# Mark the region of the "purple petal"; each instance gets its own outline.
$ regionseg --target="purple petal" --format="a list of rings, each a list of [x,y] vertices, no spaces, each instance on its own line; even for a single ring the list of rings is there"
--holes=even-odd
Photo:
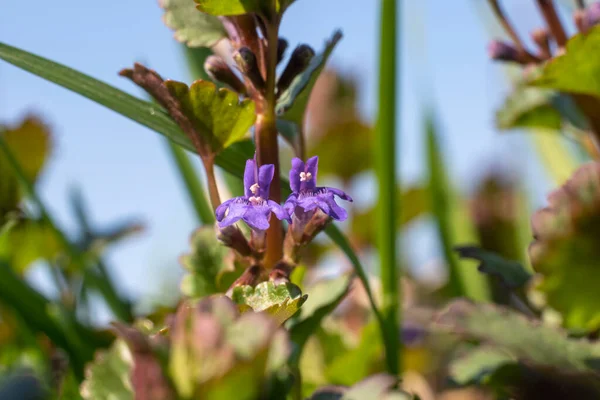
[[[248,208],[252,207],[246,203],[242,202],[232,201],[228,208],[228,212],[226,216],[218,223],[219,227],[223,228],[233,224],[243,218]],[[237,198],[233,200],[240,199]]]
[[[353,202],[353,200],[351,197],[341,190],[333,188],[325,187],[323,188],[318,188],[321,189],[325,189],[326,191],[331,193],[337,196],[343,200],[350,201],[348,202]]]
[[[258,196],[265,200],[269,198],[269,193],[270,185],[273,179],[274,175],[275,168],[273,164],[266,164],[268,165],[263,165],[259,168],[258,177],[258,181],[259,189]]]
[[[268,204],[270,209],[276,217],[280,220],[287,220],[288,222],[292,222],[291,221],[290,213],[285,210],[281,205],[269,199]]]
[[[332,195],[328,200],[327,202],[330,207],[330,211],[329,211],[328,215],[334,219],[339,221],[343,221],[347,219],[348,215],[345,209],[339,206],[335,201],[334,197]]]
[[[291,164],[292,162],[292,167],[289,174],[290,187],[292,192],[298,193],[301,189],[300,172],[304,172],[305,166],[304,162],[299,158],[293,158]]]
[[[267,205],[260,206],[250,206],[245,210],[245,214],[243,216],[243,220],[253,229],[261,231],[269,229],[269,219],[271,211]]]
[[[247,198],[254,196],[250,189],[256,183],[256,163],[254,159],[249,159],[246,163],[244,174],[244,193]]]
[[[225,214],[231,202],[232,202],[236,199],[229,199],[218,206],[215,212],[216,217],[217,221],[222,221],[225,216]]]
[[[590,28],[600,22],[600,3],[594,3],[587,8],[586,13],[586,17],[588,28]]]
[[[298,201],[298,206],[307,211],[312,211],[319,208],[324,212],[328,214],[329,212],[329,206],[325,200],[319,196],[306,196]]]
[[[304,171],[307,175],[310,174],[310,178],[303,182],[303,189],[312,190],[316,188],[316,182],[318,170],[318,156],[314,156],[307,160],[305,167],[305,171]]]
[[[292,215],[297,204],[298,200],[298,199],[296,194],[292,193],[288,198],[284,204],[283,208],[287,211],[288,215]]]

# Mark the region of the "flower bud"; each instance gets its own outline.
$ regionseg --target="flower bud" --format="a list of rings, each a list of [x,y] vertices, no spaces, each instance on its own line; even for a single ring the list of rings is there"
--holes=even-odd
[[[519,50],[512,45],[508,43],[497,40],[493,40],[488,47],[488,52],[491,59],[499,61],[509,62],[522,63],[521,56],[520,58]]]
[[[536,44],[540,51],[540,55],[543,59],[547,59],[551,58],[550,35],[546,29],[541,28],[534,30],[531,34],[532,39]]]
[[[277,64],[278,64],[282,61],[289,44],[287,40],[282,38],[278,38],[277,58]]]
[[[259,68],[256,56],[250,49],[246,47],[242,47],[233,56],[240,70],[252,83],[256,89],[260,91],[264,91],[265,87],[265,82]]]
[[[227,64],[221,57],[214,55],[207,57],[204,66],[204,68],[209,77],[215,81],[223,83],[227,85],[240,94],[246,94],[246,88],[243,83],[235,74]]]
[[[286,67],[282,73],[278,81],[277,86],[278,93],[283,93],[290,85],[296,76],[297,76],[306,70],[315,54],[314,50],[309,45],[300,45],[294,49],[294,50]]]

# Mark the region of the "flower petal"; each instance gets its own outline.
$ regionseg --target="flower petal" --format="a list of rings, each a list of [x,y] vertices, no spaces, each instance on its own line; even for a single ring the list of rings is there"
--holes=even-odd
[[[291,221],[290,213],[285,210],[281,205],[271,200],[268,200],[268,204],[270,209],[276,217],[280,220],[287,220],[288,222],[292,222]]]
[[[259,169],[258,174],[258,181],[259,189],[258,196],[265,200],[269,198],[269,193],[270,185],[273,179],[274,175],[275,168],[273,164],[262,165]]]
[[[254,159],[250,159],[246,161],[244,173],[244,193],[247,198],[254,196],[250,189],[257,182],[256,169],[256,163]]]
[[[292,215],[296,206],[298,201],[298,196],[294,193],[292,193],[285,202],[283,207],[287,212],[290,215]]]
[[[316,188],[316,182],[318,170],[318,156],[315,156],[308,159],[305,166],[305,171],[307,175],[310,174],[310,178],[303,182],[303,189],[312,190]]]
[[[229,206],[235,199],[229,199],[218,206],[215,212],[216,218],[218,222],[222,221],[225,216],[227,210]]]
[[[341,190],[334,188],[326,187],[322,187],[324,188],[319,188],[319,190],[325,190],[337,196],[343,200],[350,201],[348,202],[353,202],[353,200],[351,197]]]
[[[219,227],[223,228],[233,224],[240,220],[245,214],[248,208],[253,207],[244,202],[232,201],[229,206],[227,215],[218,223]],[[237,198],[232,200],[244,199],[242,198]]]
[[[298,201],[297,205],[303,209],[307,212],[320,208],[324,212],[328,214],[329,212],[329,206],[325,200],[319,196],[307,196],[302,198]]]
[[[289,174],[290,187],[293,193],[294,192],[298,193],[301,189],[300,173],[304,172],[305,166],[304,162],[299,158],[293,158],[291,164],[292,162],[292,167]]]
[[[260,206],[250,206],[245,210],[245,214],[243,216],[243,221],[247,223],[251,228],[260,231],[268,229],[270,225],[269,223],[269,219],[271,211],[267,205],[262,205]]]
[[[338,205],[335,201],[334,197],[332,195],[328,200],[327,202],[330,208],[328,215],[334,219],[339,221],[343,221],[347,219],[348,215],[345,209]]]

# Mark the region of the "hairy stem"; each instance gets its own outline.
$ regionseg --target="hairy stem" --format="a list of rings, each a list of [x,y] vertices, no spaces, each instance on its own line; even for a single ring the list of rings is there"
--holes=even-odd
[[[276,126],[275,104],[276,100],[275,94],[276,82],[277,48],[279,24],[279,17],[274,21],[267,21],[266,27],[267,31],[267,66],[265,79],[266,83],[266,89],[264,97],[257,103],[257,121],[255,127],[255,134],[257,154],[259,165],[270,164],[275,165],[275,177],[270,187],[270,199],[278,203],[281,203],[281,189],[278,143],[278,132]],[[282,257],[283,234],[282,229],[282,224],[277,218],[271,218],[270,227],[267,232],[267,242],[264,263],[267,268],[272,268]]]
[[[554,37],[557,43],[560,47],[564,47],[566,45],[568,38],[563,26],[559,18],[553,2],[552,0],[537,0],[537,3],[540,9],[547,24],[548,28]]]
[[[206,172],[207,177],[207,181],[210,199],[213,208],[215,211],[221,203],[220,197],[215,175],[214,168],[214,158],[210,157],[202,157],[203,164]]]

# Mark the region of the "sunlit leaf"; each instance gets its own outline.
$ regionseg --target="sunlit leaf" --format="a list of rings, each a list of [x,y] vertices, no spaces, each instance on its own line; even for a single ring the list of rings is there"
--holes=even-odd
[[[27,219],[22,219],[11,229],[5,234],[0,236],[0,258],[9,262],[16,272],[22,273],[34,262],[40,259],[53,260],[60,254],[63,249],[62,245],[57,239],[53,231],[44,222]]]
[[[194,0],[197,4],[197,8],[201,11],[211,15],[222,16],[241,15],[260,11],[267,6],[268,2],[264,0]]]
[[[176,39],[190,47],[208,47],[212,46],[218,41],[226,36],[222,23],[214,16],[203,13],[197,10],[194,4],[191,0],[160,0],[160,5],[165,11],[163,19],[167,26],[174,30]]]
[[[341,40],[342,36],[341,31],[336,31],[332,37],[326,44],[324,51],[313,58],[309,66],[303,73],[296,77],[288,89],[280,95],[276,109],[278,115],[285,120],[291,121],[301,126],[303,122],[310,95],[315,84],[329,57],[337,44]]]
[[[14,128],[4,127],[0,126],[0,134],[11,151],[13,155],[18,161],[30,182],[34,182],[38,176],[51,153],[52,147],[52,138],[48,129],[41,121],[34,117],[28,117],[19,125]],[[0,153],[0,224],[5,215],[9,212],[15,210],[23,195],[19,185],[18,180],[13,171],[11,166],[5,156]]]
[[[132,355],[126,343],[122,340],[116,340],[109,350],[99,353],[92,363],[88,364],[86,371],[86,378],[81,387],[81,395],[86,400],[111,400],[115,399],[124,400],[134,400],[134,394],[130,378],[130,375],[133,364]]]
[[[265,312],[270,315],[280,324],[292,317],[300,308],[306,300],[308,296],[302,294],[301,290],[296,286],[290,283],[277,284],[273,282],[262,282],[255,287],[247,286],[240,286],[233,289],[232,299],[240,308],[243,311],[253,310],[255,312]]]
[[[534,269],[542,275],[543,279],[538,288],[545,294],[547,303],[553,308],[562,313],[565,326],[576,329],[594,330],[600,327],[600,293],[595,288],[595,282],[600,279],[600,250],[597,244],[600,216],[600,163],[589,163],[580,168],[564,185],[549,196],[549,206],[535,213],[532,219],[532,224],[535,240],[528,250]]]
[[[600,26],[596,26],[585,34],[579,34],[573,37],[567,44],[565,54],[557,57],[547,63],[539,77],[532,82],[532,85],[557,90],[562,92],[591,95],[591,96],[600,97],[600,81],[598,77],[600,74],[600,60],[596,57],[591,57],[590,54],[597,54],[600,49]]]
[[[478,269],[480,272],[498,277],[509,289],[514,289],[522,287],[529,282],[532,276],[520,263],[507,260],[496,254],[476,247],[465,246],[455,248],[462,258],[468,258],[480,261]]]

